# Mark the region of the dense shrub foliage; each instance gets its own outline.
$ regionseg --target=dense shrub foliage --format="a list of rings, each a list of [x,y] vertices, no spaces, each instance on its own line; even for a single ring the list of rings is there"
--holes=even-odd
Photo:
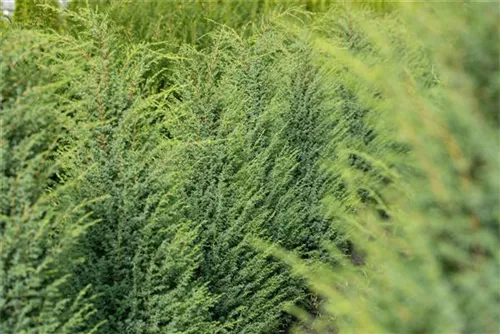
[[[73,49],[66,47],[58,38],[35,31],[21,30],[2,32],[1,91],[1,186],[2,194],[1,203],[0,286],[1,296],[0,303],[1,331],[7,333],[30,333],[35,330],[41,333],[72,333],[82,328],[95,310],[89,296],[89,284],[71,294],[67,294],[73,267],[81,259],[71,250],[82,234],[95,220],[85,206],[95,198],[84,198],[77,204],[66,196],[68,192],[81,186],[79,179],[61,180],[61,173],[65,172],[64,161],[73,158],[73,150],[70,145],[70,136],[76,125],[71,116],[71,102],[62,93],[66,90],[74,62],[78,60]],[[56,58],[57,53],[65,56],[65,61]]]
[[[0,46],[0,326],[1,333],[495,333],[500,330],[499,184],[498,135],[499,62],[498,39],[499,9],[493,4],[399,4],[383,2],[346,4],[323,1],[132,1],[71,1],[64,10],[54,1],[18,0],[12,23],[2,20]]]

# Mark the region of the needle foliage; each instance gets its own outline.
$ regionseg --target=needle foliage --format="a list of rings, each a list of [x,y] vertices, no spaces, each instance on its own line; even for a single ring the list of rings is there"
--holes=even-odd
[[[498,31],[499,10],[492,4],[443,4],[347,3],[319,1],[132,1],[73,1],[64,10],[34,1],[18,1],[12,23],[1,24],[0,52],[0,332],[5,333],[496,333],[500,329],[498,277],[500,273],[498,117],[499,76]]]

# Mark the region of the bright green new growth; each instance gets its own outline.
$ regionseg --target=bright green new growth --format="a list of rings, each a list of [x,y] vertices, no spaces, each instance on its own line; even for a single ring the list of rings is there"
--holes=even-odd
[[[13,17],[14,22],[22,25],[26,27],[49,28],[57,30],[60,26],[60,21],[57,9],[60,7],[59,0],[17,0]]]
[[[0,225],[0,329],[2,333],[274,333],[286,332],[349,333],[495,333],[500,325],[497,279],[500,271],[499,244],[498,77],[498,46],[487,42],[491,35],[497,38],[498,9],[488,5],[414,5],[372,4],[368,7],[309,0],[301,10],[287,9],[274,1],[239,2],[154,2],[76,1],[70,2],[68,11],[54,11],[43,5],[36,14],[27,9],[28,0],[15,11],[14,24],[2,30],[0,68],[0,187],[2,191]],[[59,34],[45,29],[51,27],[43,13],[57,13]]]

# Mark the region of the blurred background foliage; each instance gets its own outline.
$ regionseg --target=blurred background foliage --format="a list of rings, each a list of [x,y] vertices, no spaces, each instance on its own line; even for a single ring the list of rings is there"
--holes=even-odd
[[[203,38],[206,34],[222,25],[230,27],[247,37],[262,27],[273,13],[278,13],[289,8],[300,8],[309,12],[325,12],[329,8],[341,5],[344,2],[321,0],[267,0],[245,1],[239,0],[227,1],[215,0],[211,1],[195,0],[176,1],[120,0],[72,0],[67,3],[67,10],[76,12],[88,8],[104,13],[118,28],[124,39],[135,42],[140,41],[180,44],[185,43],[196,45],[204,45]],[[14,16],[18,23],[39,25],[42,21],[45,27],[78,31],[78,27],[71,24],[67,25],[54,19],[54,14],[49,11],[43,11],[42,6],[61,7],[57,0],[18,0]],[[389,1],[382,0],[369,2],[353,2],[350,6],[361,7],[369,7],[377,12],[384,13],[393,10],[395,4]]]

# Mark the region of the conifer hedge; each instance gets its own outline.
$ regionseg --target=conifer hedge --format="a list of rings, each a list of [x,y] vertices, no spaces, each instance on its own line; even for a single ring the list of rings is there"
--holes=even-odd
[[[239,2],[86,2],[73,0],[65,11],[37,1],[18,1],[12,24],[1,25],[0,48],[0,329],[1,333],[493,333],[500,329],[499,253],[498,44],[487,42],[498,35],[499,10],[492,4],[417,4],[405,6],[380,1],[366,6],[315,1],[284,3],[273,1]]]

